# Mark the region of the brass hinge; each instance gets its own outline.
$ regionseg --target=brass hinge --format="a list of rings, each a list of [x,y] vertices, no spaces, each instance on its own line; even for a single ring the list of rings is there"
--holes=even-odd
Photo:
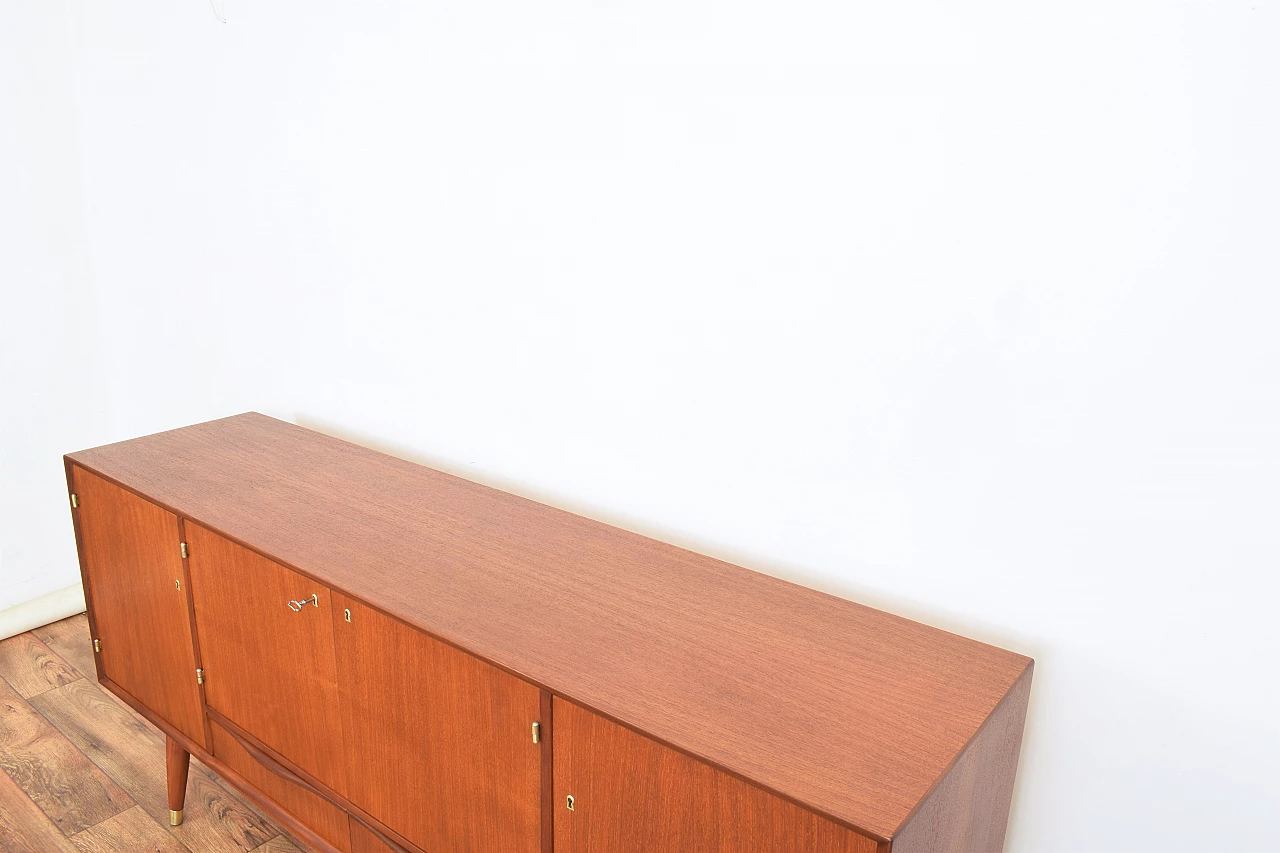
[[[189,551],[187,543],[183,542],[180,545],[181,556],[185,559],[189,557]]]
[[[196,670],[197,682],[199,685],[203,685],[205,682],[204,671],[201,667]]]
[[[102,649],[102,644],[100,639],[95,638],[93,641],[93,648],[95,653],[101,653]]]
[[[74,493],[70,495],[71,506],[78,509],[79,503],[78,495]]]
[[[539,744],[541,739],[540,723],[536,722],[532,722],[532,740],[534,744]]]

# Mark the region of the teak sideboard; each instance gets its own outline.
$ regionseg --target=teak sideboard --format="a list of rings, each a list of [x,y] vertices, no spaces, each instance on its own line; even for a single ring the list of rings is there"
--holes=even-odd
[[[998,853],[1003,844],[1033,670],[1030,659],[250,412],[65,456],[67,479],[99,681],[167,734],[170,818],[181,821],[189,758],[193,753],[316,850],[334,853]]]

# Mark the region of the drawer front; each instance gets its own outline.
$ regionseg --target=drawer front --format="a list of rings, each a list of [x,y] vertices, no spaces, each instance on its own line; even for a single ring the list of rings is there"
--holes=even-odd
[[[412,844],[429,853],[541,853],[541,785],[543,761],[550,758],[546,740],[532,741],[532,723],[539,722],[542,696],[538,688],[356,602],[337,595],[335,627],[351,802]]]
[[[351,853],[408,853],[404,847],[393,847],[368,828],[365,824],[353,817],[350,821]]]
[[[189,605],[184,587],[178,519],[175,515],[75,465],[72,476],[79,506],[75,511],[79,527],[88,605],[101,652],[96,655],[100,673],[198,744],[205,744],[203,717],[196,678]]]
[[[757,853],[877,853],[877,843],[575,705],[558,698],[554,700],[554,848],[557,853]]]
[[[347,814],[339,808],[295,780],[288,779],[280,770],[254,754],[232,734],[216,723],[212,723],[213,754],[242,776],[251,785],[314,832],[342,851],[352,851]]]
[[[193,600],[205,678],[205,696],[209,707],[331,789],[345,795],[346,791],[335,667],[330,590],[195,523],[186,524]]]

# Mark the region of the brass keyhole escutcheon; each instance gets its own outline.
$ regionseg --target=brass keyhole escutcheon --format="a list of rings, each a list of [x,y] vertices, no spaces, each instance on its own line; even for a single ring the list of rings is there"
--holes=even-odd
[[[344,613],[345,621],[349,623],[352,621],[350,609],[344,609]]]
[[[566,806],[568,810],[573,811],[575,808],[575,800],[574,796],[570,795],[566,799]]]

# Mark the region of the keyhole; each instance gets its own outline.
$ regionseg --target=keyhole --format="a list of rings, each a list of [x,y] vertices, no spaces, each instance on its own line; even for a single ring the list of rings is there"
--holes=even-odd
[[[572,795],[568,795],[566,801],[566,806],[568,810],[573,811],[575,808],[575,799]]]

